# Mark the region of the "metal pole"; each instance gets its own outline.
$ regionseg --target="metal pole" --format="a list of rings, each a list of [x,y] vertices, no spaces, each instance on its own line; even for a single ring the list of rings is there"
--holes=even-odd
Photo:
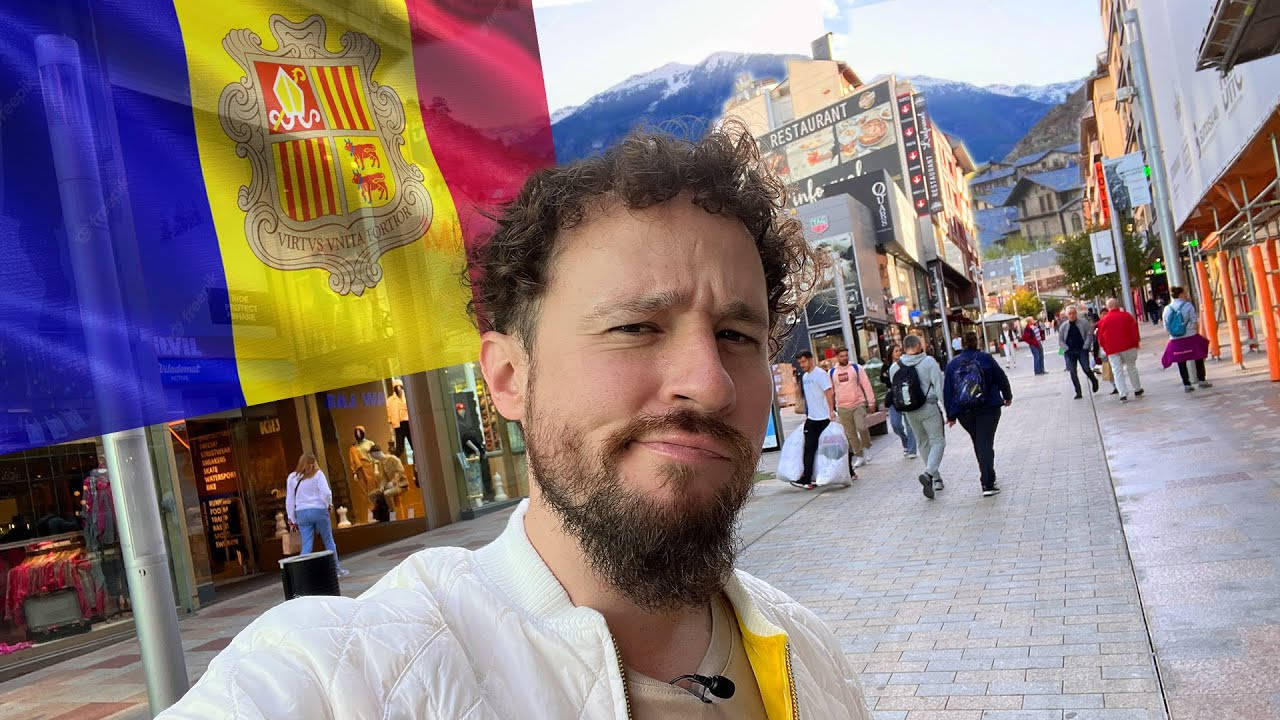
[[[92,360],[92,386],[104,427],[126,427],[139,422],[141,409],[137,404],[138,371],[127,335],[117,332],[124,322],[122,293],[117,274],[113,238],[105,219],[124,196],[117,193],[109,202],[103,191],[92,120],[83,85],[78,46],[74,40],[61,35],[39,35],[35,47],[67,239],[67,249],[80,306],[86,349]],[[152,714],[157,714],[181,698],[188,684],[155,482],[143,427],[105,435],[103,440],[130,596]]]
[[[935,289],[938,299],[938,304],[942,327],[946,352],[948,360],[953,359],[954,353],[946,314],[945,289],[942,281],[941,272],[941,262],[933,266],[933,277],[935,285]]]
[[[832,248],[827,248],[832,258],[832,264],[837,301],[841,322],[841,327],[844,345],[856,359],[856,353],[848,303],[843,275],[843,268],[840,257]]]
[[[1138,14],[1136,9],[1130,9],[1123,12],[1123,19],[1130,29],[1129,53],[1132,66],[1138,103],[1142,113],[1142,127],[1147,164],[1151,170],[1154,189],[1153,206],[1159,222],[1161,241],[1171,285],[1186,286],[1186,281],[1175,237],[1171,205],[1172,199],[1165,170],[1162,148],[1155,113]]]
[[[1117,259],[1117,265],[1122,287],[1123,306],[1126,311],[1133,315],[1134,311],[1125,247],[1123,237],[1123,230],[1120,226],[1122,219],[1113,202],[1110,183],[1104,180],[1103,187],[1107,203],[1111,210],[1110,231]]]

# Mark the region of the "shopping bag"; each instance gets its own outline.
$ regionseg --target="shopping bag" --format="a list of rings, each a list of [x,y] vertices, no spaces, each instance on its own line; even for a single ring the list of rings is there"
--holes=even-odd
[[[1114,380],[1113,370],[1109,361],[1103,360],[1099,365],[1101,375],[1104,381],[1113,382]]]
[[[801,428],[797,428],[786,436],[781,450],[777,474],[780,479],[785,482],[790,482],[799,480],[803,473],[804,435]]]
[[[838,422],[832,421],[820,435],[818,449],[815,459],[814,482],[819,485],[850,485],[851,481],[848,460],[849,447],[844,430]]]

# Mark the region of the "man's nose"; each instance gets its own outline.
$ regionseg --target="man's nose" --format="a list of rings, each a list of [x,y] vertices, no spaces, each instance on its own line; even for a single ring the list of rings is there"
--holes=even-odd
[[[718,413],[732,406],[736,400],[736,391],[734,381],[725,365],[722,350],[713,332],[689,333],[671,345],[660,370],[663,374],[663,400],[669,404],[687,407],[708,413]]]

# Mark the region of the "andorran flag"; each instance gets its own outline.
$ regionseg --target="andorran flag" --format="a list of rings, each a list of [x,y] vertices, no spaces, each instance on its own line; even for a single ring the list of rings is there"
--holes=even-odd
[[[467,313],[464,246],[482,240],[488,211],[514,196],[529,173],[555,159],[530,0],[231,0],[227,2],[130,0],[55,0],[8,4],[0,13],[0,454],[120,430],[298,396],[472,360],[478,351],[477,332]]]

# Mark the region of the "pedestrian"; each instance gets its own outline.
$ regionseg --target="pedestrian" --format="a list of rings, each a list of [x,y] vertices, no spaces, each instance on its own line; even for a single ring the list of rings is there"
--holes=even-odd
[[[893,394],[891,390],[886,393],[883,403],[887,413],[890,426],[895,434],[899,437],[903,448],[904,458],[915,459],[917,450],[915,437],[905,419],[903,413],[898,410],[893,400]],[[901,346],[895,344],[890,347],[890,357],[889,362],[881,365],[880,382],[887,388],[892,387],[889,375],[892,365],[898,361],[903,354]]]
[[[945,487],[939,471],[945,448],[945,431],[942,412],[939,406],[939,398],[943,390],[943,376],[941,368],[933,358],[925,354],[923,341],[917,335],[908,335],[904,340],[904,354],[890,368],[891,391],[894,397],[894,404],[903,411],[923,459],[926,471],[918,476],[925,497],[934,499],[935,492]]]
[[[315,455],[308,452],[301,455],[294,472],[289,475],[286,482],[286,513],[291,527],[299,531],[301,538],[301,555],[312,553],[317,533],[325,549],[331,552],[339,578],[349,574],[340,564],[331,525],[332,493],[325,474],[320,470]]]
[[[1118,395],[1119,393],[1109,361],[1106,361],[1105,355],[1099,343],[1095,342],[1091,356],[1091,368],[1100,376],[1102,380],[1108,382],[1112,387],[1111,395]],[[1098,324],[1108,315],[1108,309],[1104,307],[1100,312]],[[1095,339],[1097,333],[1095,326]]]
[[[1121,307],[1117,298],[1109,298],[1107,302],[1107,308],[1095,330],[1096,340],[1106,354],[1116,386],[1119,392],[1121,402],[1128,402],[1130,392],[1137,398],[1144,393],[1136,363],[1140,342],[1140,332],[1137,319]]]
[[[606,718],[795,716],[839,720],[870,720],[856,674],[833,633],[810,611],[763,581],[736,569],[738,517],[752,490],[774,388],[769,356],[823,262],[805,240],[801,224],[783,211],[777,180],[763,167],[751,135],[732,122],[693,141],[635,130],[616,147],[566,166],[539,169],[498,215],[488,242],[468,257],[480,328],[479,364],[494,410],[524,428],[530,495],[512,511],[499,538],[481,549],[430,548],[414,553],[359,597],[308,596],[284,603],[260,616],[222,651],[184,699],[162,718]]]
[[[1017,346],[1017,336],[1014,332],[1012,323],[1007,323],[1002,327],[1001,334],[1001,338],[1003,345],[1003,352],[1005,360],[1005,369],[1011,369],[1016,367],[1016,358],[1015,353]]]
[[[994,440],[1003,407],[1010,405],[1013,397],[1008,377],[991,356],[977,350],[978,342],[976,333],[968,332],[963,336],[964,351],[950,362],[946,369],[944,387],[944,401],[949,427],[959,422],[971,438],[980,472],[981,493],[985,498],[999,493],[994,464]]]
[[[837,348],[836,365],[828,372],[833,385],[837,417],[849,443],[849,464],[851,479],[857,479],[856,468],[866,464],[865,452],[872,445],[867,420],[867,414],[875,412],[876,407],[874,391],[864,368],[855,362],[851,363],[848,348]]]
[[[827,371],[817,365],[811,352],[806,350],[797,354],[796,361],[802,372],[801,384],[806,406],[806,417],[803,427],[804,438],[803,453],[803,472],[801,477],[789,484],[802,489],[813,489],[817,487],[813,479],[814,464],[821,434],[836,415],[832,380]]]
[[[1098,380],[1090,368],[1090,358],[1095,340],[1093,326],[1086,317],[1079,314],[1076,306],[1070,305],[1065,310],[1066,317],[1059,327],[1059,339],[1063,350],[1066,363],[1075,391],[1075,399],[1082,398],[1081,388],[1076,368],[1080,368],[1092,386],[1092,392],[1097,392],[1099,388]]]
[[[1194,305],[1185,299],[1185,288],[1175,286],[1170,289],[1171,301],[1165,308],[1162,318],[1164,326],[1170,337],[1162,358],[1162,366],[1166,368],[1175,363],[1177,364],[1185,392],[1193,392],[1194,388],[1187,363],[1194,362],[1195,378],[1200,388],[1205,389],[1212,387],[1212,383],[1206,381],[1205,359],[1208,354],[1208,341],[1198,333],[1198,315]]]
[[[1047,374],[1044,368],[1044,353],[1043,348],[1044,330],[1034,317],[1028,316],[1025,320],[1025,324],[1021,336],[1022,342],[1028,346],[1032,355],[1034,375],[1043,375]]]
[[[1152,324],[1155,325],[1160,323],[1160,313],[1161,309],[1160,304],[1153,295],[1148,297],[1145,302],[1144,308],[1146,313],[1147,321]]]

